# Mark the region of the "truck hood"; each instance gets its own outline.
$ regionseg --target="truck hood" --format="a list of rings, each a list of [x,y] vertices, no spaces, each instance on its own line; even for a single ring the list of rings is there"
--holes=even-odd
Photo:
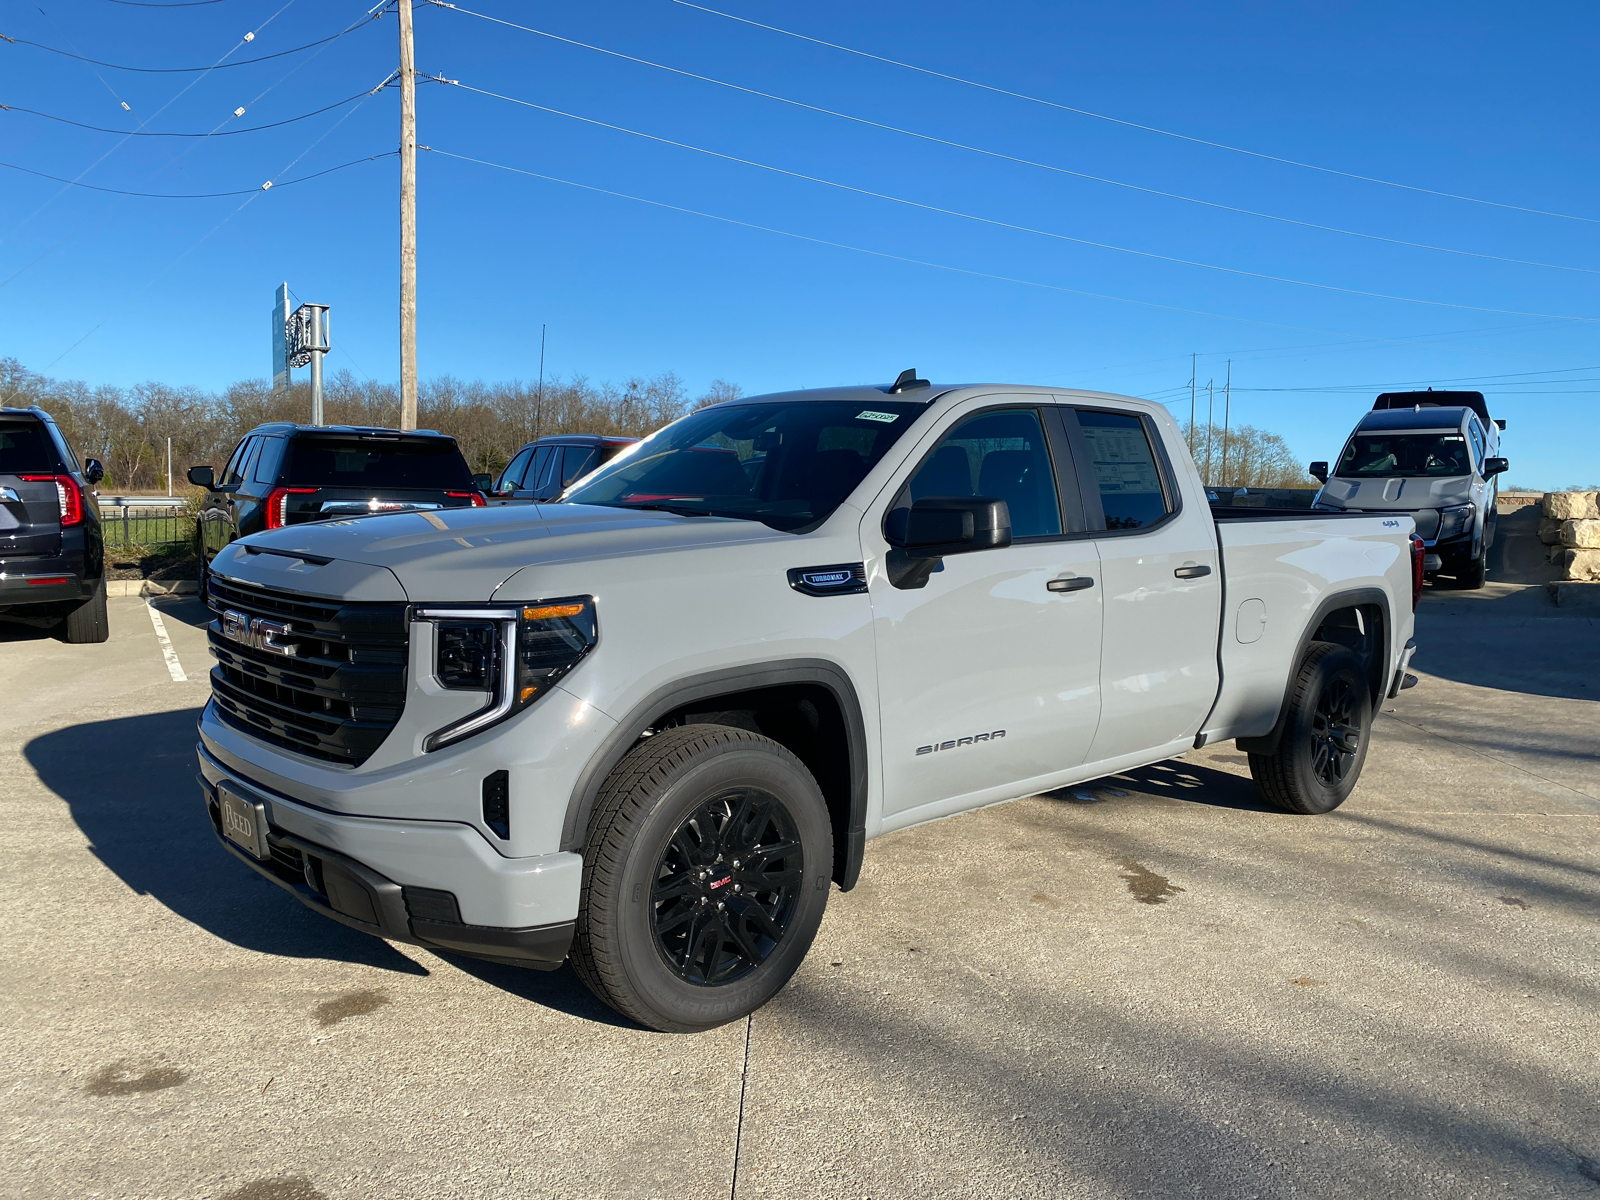
[[[1330,478],[1318,497],[1319,501],[1344,508],[1366,511],[1395,511],[1412,512],[1467,503],[1472,499],[1473,475],[1449,477]]]
[[[487,602],[508,578],[530,566],[682,550],[694,547],[772,542],[793,537],[757,522],[617,508],[563,504],[470,508],[390,514],[303,524],[256,534],[233,543],[212,564],[219,573],[249,579],[260,573],[252,559],[297,560],[310,564],[341,562],[392,572],[410,600],[424,602]],[[258,581],[318,593],[321,571],[304,572],[298,586],[274,570]]]

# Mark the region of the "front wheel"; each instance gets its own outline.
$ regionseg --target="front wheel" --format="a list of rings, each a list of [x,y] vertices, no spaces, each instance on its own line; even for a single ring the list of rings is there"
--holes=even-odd
[[[1353,789],[1364,764],[1371,723],[1371,702],[1366,673],[1358,656],[1343,646],[1326,642],[1313,642],[1292,685],[1290,705],[1276,752],[1269,754],[1248,754],[1250,771],[1263,797],[1284,811],[1306,815],[1324,814],[1341,805]]]
[[[832,832],[826,803],[812,775],[792,753],[767,737],[724,725],[693,725],[660,732],[639,745],[618,764],[602,787],[589,827],[572,962],[581,979],[603,1002],[645,1026],[671,1033],[710,1029],[750,1014],[782,989],[806,955],[826,909],[833,859]]]
[[[1467,590],[1477,590],[1485,587],[1488,549],[1488,539],[1485,538],[1478,554],[1467,562],[1463,568],[1457,572],[1456,579],[1459,588]]]

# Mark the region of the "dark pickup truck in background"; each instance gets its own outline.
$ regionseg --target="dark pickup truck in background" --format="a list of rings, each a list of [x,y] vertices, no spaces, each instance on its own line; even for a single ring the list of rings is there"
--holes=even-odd
[[[194,466],[186,473],[190,483],[208,491],[196,523],[195,546],[203,580],[212,560],[234,540],[253,533],[313,521],[381,513],[485,506],[481,489],[488,477],[474,478],[454,439],[433,431],[341,426],[304,426],[285,422],[260,425],[241,440],[219,475],[211,465]]]
[[[93,458],[81,463],[50,415],[36,406],[25,409],[0,408],[0,616],[54,628],[69,643],[103,643],[109,636],[100,513],[92,488],[105,475],[102,465]]]

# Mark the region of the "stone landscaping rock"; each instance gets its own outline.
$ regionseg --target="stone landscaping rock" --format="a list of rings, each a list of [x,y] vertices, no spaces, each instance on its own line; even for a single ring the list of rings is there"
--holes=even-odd
[[[1551,581],[1546,584],[1547,592],[1555,604],[1561,607],[1588,609],[1600,613],[1600,583],[1589,582]]]
[[[1560,540],[1562,545],[1569,548],[1600,549],[1600,519],[1581,519],[1562,522],[1560,529]]]
[[[1565,579],[1579,581],[1600,581],[1600,549],[1563,549],[1556,561],[1561,568]]]
[[[1542,517],[1539,522],[1538,529],[1538,535],[1541,542],[1547,546],[1561,545],[1561,533],[1562,521],[1551,517]]]
[[[1589,519],[1600,518],[1600,503],[1596,503],[1600,494],[1594,491],[1576,491],[1572,492],[1550,492],[1545,494],[1543,501],[1544,516],[1558,520]]]

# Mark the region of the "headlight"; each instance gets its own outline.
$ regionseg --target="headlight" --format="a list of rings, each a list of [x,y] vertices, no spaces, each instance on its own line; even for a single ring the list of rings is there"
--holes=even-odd
[[[516,606],[421,608],[414,610],[414,619],[435,623],[434,677],[444,689],[488,692],[490,700],[482,709],[425,737],[423,751],[431,752],[478,733],[534,703],[585,656],[597,642],[597,624],[593,597],[571,597]]]
[[[1476,505],[1470,504],[1445,508],[1440,511],[1440,524],[1436,539],[1443,540],[1455,537],[1471,530]]]

